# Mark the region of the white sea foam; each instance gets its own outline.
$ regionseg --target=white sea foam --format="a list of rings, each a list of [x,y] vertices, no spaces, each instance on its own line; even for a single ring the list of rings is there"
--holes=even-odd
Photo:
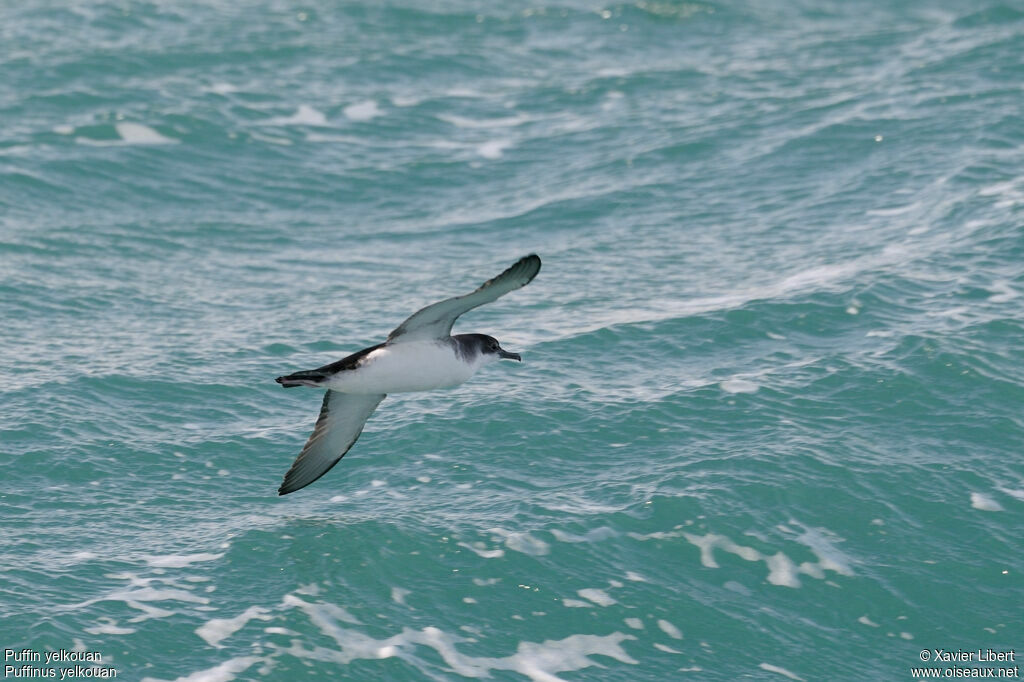
[[[392,587],[391,592],[391,599],[395,602],[402,605],[406,605],[405,597],[412,593],[407,589],[399,587]]]
[[[983,493],[973,492],[970,495],[971,506],[976,509],[987,511],[1003,511],[1004,509],[1002,505],[990,496]]]
[[[230,94],[238,91],[237,87],[229,83],[221,82],[217,82],[204,89],[208,92],[211,92],[217,94]]]
[[[116,132],[126,144],[152,145],[169,144],[174,144],[179,142],[179,140],[164,136],[152,128],[142,124],[131,122],[120,122],[115,125]]]
[[[845,576],[850,576],[854,575],[849,558],[836,547],[836,539],[831,539],[822,530],[806,526],[796,521],[790,522],[804,529],[796,536],[796,541],[810,548],[819,560],[817,566],[821,570],[830,570]],[[801,570],[808,572],[804,568],[812,565],[806,562],[801,564]]]
[[[336,621],[340,621],[355,625],[360,625],[361,623],[358,619],[342,607],[329,603],[318,603],[315,610],[319,616]],[[292,594],[287,594],[282,601],[282,604],[286,606],[297,606],[305,610],[311,604]]]
[[[349,119],[355,121],[368,121],[383,114],[374,100],[368,100],[347,106],[343,110],[343,114]]]
[[[1011,286],[1009,282],[1005,281],[999,281],[993,283],[991,287],[996,293],[990,296],[988,300],[995,303],[1005,303],[1019,297],[1019,292]]]
[[[631,628],[639,630],[644,629],[644,625],[641,619],[633,617],[628,618],[624,619],[625,624]]]
[[[128,619],[129,624],[156,618],[164,618],[175,615],[175,611],[151,605],[150,602],[176,601],[197,604],[204,606],[211,600],[193,593],[187,589],[180,589],[175,586],[159,588],[151,586],[151,583],[157,582],[157,578],[142,578],[130,573],[110,574],[107,577],[129,580],[129,586],[82,602],[63,606],[62,608],[73,610],[82,609],[97,603],[107,601],[119,601],[134,609],[141,611],[141,615]]]
[[[244,656],[230,659],[213,667],[192,673],[186,676],[179,677],[172,681],[167,681],[149,677],[142,678],[142,682],[230,682],[243,672],[262,659],[255,656]]]
[[[897,247],[838,263],[813,266],[794,272],[775,281],[722,294],[678,300],[674,299],[652,299],[649,306],[637,305],[589,310],[584,321],[565,317],[563,311],[562,318],[572,323],[572,329],[564,332],[562,338],[578,336],[616,325],[642,323],[693,316],[715,311],[735,309],[755,300],[768,299],[783,299],[797,292],[835,289],[867,270],[903,263],[910,259],[906,249]]]
[[[772,584],[796,588],[801,585],[799,575],[804,574],[817,579],[824,579],[826,570],[845,575],[853,575],[849,560],[819,531],[806,528],[796,539],[808,547],[818,558],[818,562],[802,562],[798,567],[782,550],[768,556],[754,548],[738,544],[725,536],[712,533],[698,535],[681,531],[677,533],[664,532],[633,536],[642,539],[660,539],[680,535],[700,549],[700,562],[711,569],[719,567],[713,553],[717,549],[734,554],[748,561],[763,561],[769,570],[766,580]],[[787,532],[796,534],[795,530],[786,528]]]
[[[720,383],[721,389],[729,393],[753,393],[759,390],[759,386],[755,383],[741,378],[733,378]]]
[[[92,634],[102,634],[119,635],[130,634],[136,632],[135,628],[120,627],[112,617],[102,616],[97,621],[97,625],[84,628],[85,632]]]
[[[797,567],[791,559],[780,551],[774,555],[764,558],[770,571],[767,579],[771,584],[793,587],[800,587],[800,582],[797,576]],[[813,577],[823,577],[818,574]]]
[[[195,553],[197,554],[179,555],[151,555],[142,557],[150,567],[170,568],[181,568],[197,562],[213,561],[222,557],[223,553],[218,554],[212,553]]]
[[[576,543],[592,543],[616,537],[620,534],[608,526],[602,526],[591,530],[582,535],[573,534],[557,529],[551,529],[550,532],[559,542]]]
[[[266,121],[267,125],[283,126],[294,125],[317,126],[323,127],[329,125],[326,116],[320,111],[309,105],[301,104],[291,116],[273,118]]]
[[[914,211],[921,207],[920,201],[905,205],[896,207],[877,209],[871,209],[866,211],[866,215],[882,217],[890,217],[905,214]]]
[[[674,639],[682,639],[683,637],[682,633],[675,625],[668,621],[663,619],[658,619],[657,624],[661,630]]]
[[[1014,498],[1021,501],[1024,501],[1024,489],[1015,489],[1002,487],[998,487],[997,490]]]
[[[800,677],[788,670],[779,666],[766,663],[762,663],[758,666],[765,671],[776,673],[790,679],[803,682],[803,678]]]
[[[499,528],[491,528],[488,532],[492,533],[504,539],[504,544],[508,549],[526,554],[537,556],[547,555],[550,550],[549,543],[534,537],[527,532],[510,531]]]
[[[592,602],[600,606],[605,607],[618,603],[618,602],[603,590],[595,588],[586,588],[576,591],[579,596]]]
[[[590,608],[594,606],[594,604],[590,602],[586,601],[568,598],[564,598],[562,601],[564,606],[570,608]]]
[[[275,136],[256,133],[250,133],[252,139],[277,145],[284,146],[289,146],[293,144],[291,140],[285,137]]]
[[[438,117],[442,120],[452,124],[459,128],[474,129],[506,128],[518,126],[530,120],[527,116],[521,114],[513,116],[484,119],[472,119],[460,116],[447,114],[443,114]]]
[[[376,639],[356,630],[339,625],[332,614],[331,605],[307,602],[292,597],[291,604],[301,609],[321,631],[336,643],[337,651],[319,645],[314,649],[306,649],[298,639],[285,651],[294,656],[319,661],[327,660],[346,665],[357,659],[379,659],[395,657],[411,662],[418,659],[413,647],[420,646],[434,649],[444,662],[455,674],[472,678],[489,678],[494,670],[514,671],[536,682],[557,682],[557,673],[575,671],[599,664],[589,656],[597,655],[609,657],[626,664],[638,664],[622,647],[622,642],[636,638],[619,632],[603,635],[573,634],[559,640],[549,640],[539,643],[520,641],[515,653],[504,657],[478,657],[461,653],[456,646],[466,638],[430,626],[417,630],[405,626],[398,634],[382,639]]]
[[[502,157],[505,150],[512,146],[512,141],[507,139],[496,139],[483,143],[477,147],[477,153],[481,156],[488,159],[497,159]]]
[[[257,606],[252,606],[233,618],[221,619],[212,619],[198,628],[194,631],[211,646],[220,647],[220,641],[232,635],[247,624],[250,620],[257,619],[265,621],[270,619],[267,609]]]
[[[487,549],[483,544],[478,542],[471,545],[471,544],[463,542],[459,542],[458,545],[471,550],[481,557],[487,559],[504,557],[505,551],[499,548],[493,549]]]

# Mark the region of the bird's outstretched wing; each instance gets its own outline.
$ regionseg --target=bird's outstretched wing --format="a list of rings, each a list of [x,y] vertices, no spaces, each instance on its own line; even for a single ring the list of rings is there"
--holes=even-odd
[[[347,394],[328,389],[325,395],[319,417],[311,436],[285,476],[278,492],[283,495],[296,491],[310,484],[329,471],[347,452],[358,438],[367,419],[386,396],[382,394],[367,395]]]
[[[537,274],[541,267],[541,260],[535,253],[522,258],[499,275],[486,282],[473,292],[466,295],[450,298],[423,308],[408,318],[388,336],[387,343],[402,343],[408,341],[448,337],[458,317],[472,309],[495,300],[504,295],[528,284]]]

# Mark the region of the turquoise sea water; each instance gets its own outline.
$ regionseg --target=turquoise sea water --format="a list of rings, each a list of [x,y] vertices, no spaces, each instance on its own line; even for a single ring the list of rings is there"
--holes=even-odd
[[[29,0],[0,8],[0,648],[95,653],[121,680],[251,680],[909,680],[924,651],[1024,651],[1024,10],[1016,2],[596,2],[170,3]],[[533,284],[461,319],[456,331],[492,333],[525,361],[492,365],[454,391],[389,396],[339,466],[309,488],[279,499],[275,489],[310,432],[322,399],[319,390],[282,391],[273,377],[326,363],[378,341],[421,305],[469,291],[529,251],[545,259]],[[8,658],[7,664],[57,672],[74,666]]]

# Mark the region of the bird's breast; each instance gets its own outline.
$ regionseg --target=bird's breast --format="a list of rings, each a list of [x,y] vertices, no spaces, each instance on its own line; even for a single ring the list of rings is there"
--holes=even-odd
[[[468,380],[475,372],[478,366],[477,362],[468,363],[458,358],[451,344],[430,340],[432,341],[402,343],[384,346],[367,355],[357,369],[340,371],[328,382],[331,389],[347,393],[378,394],[422,391],[456,386]]]

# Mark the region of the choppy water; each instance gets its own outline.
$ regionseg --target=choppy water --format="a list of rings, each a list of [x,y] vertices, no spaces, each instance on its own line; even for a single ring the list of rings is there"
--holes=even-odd
[[[0,645],[9,649],[97,651],[121,679],[585,680],[908,679],[924,648],[1024,650],[1024,418],[1024,58],[1024,11],[1015,3],[764,2],[504,3],[166,3],[27,1],[0,8]],[[532,250],[546,263],[532,285],[464,318],[456,329],[492,333],[525,361],[492,366],[453,392],[389,396],[349,455],[319,483],[280,499],[275,488],[310,431],[321,400],[317,390],[282,391],[273,377],[328,362],[377,341],[418,306],[472,288]]]

